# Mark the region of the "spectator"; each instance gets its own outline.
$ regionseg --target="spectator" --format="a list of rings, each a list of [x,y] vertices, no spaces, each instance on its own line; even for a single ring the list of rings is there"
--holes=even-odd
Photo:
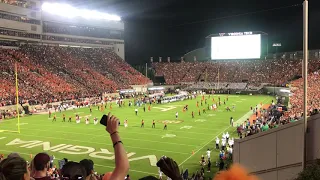
[[[0,179],[3,180],[30,180],[30,173],[28,169],[27,163],[23,158],[19,157],[8,157],[0,162]]]
[[[93,169],[94,165],[93,161],[88,159],[83,159],[85,160],[81,160],[80,163],[85,169],[86,171],[86,180],[96,180],[96,178],[94,174],[94,170]]]
[[[35,171],[33,177],[36,180],[50,180],[51,178],[47,173],[50,167],[50,156],[48,154],[44,153],[39,153],[34,157],[33,162],[33,163]]]
[[[217,173],[213,180],[255,180],[259,179],[255,176],[249,174],[245,169],[238,165],[233,165],[228,171],[224,171]]]
[[[72,180],[85,179],[87,174],[85,169],[80,163],[74,162],[69,162],[65,164],[62,169],[61,172],[62,179]]]

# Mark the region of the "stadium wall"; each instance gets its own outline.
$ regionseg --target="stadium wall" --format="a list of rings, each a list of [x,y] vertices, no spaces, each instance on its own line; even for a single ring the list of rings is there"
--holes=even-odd
[[[11,5],[4,3],[0,3],[0,11],[4,12],[8,12],[13,14],[16,15],[20,15],[24,16],[28,18],[36,19],[40,20],[41,18],[41,12],[37,10],[34,10],[17,6]],[[30,1],[33,2],[39,10],[40,6],[41,8],[41,3],[38,1]]]
[[[238,163],[247,168],[249,172],[258,176],[262,180],[286,180],[295,178],[302,169],[302,162],[303,134],[303,121],[298,121],[283,126],[241,139],[235,140],[233,156],[233,162]],[[307,159],[308,163],[320,158],[320,142],[317,137],[320,137],[320,131],[317,130],[320,128],[320,114],[316,114],[308,119],[307,146]]]
[[[114,52],[120,57],[124,60],[125,60],[125,49],[124,44],[114,44],[113,48],[114,46]]]
[[[131,85],[131,86],[135,91],[136,92],[147,92],[148,85]]]

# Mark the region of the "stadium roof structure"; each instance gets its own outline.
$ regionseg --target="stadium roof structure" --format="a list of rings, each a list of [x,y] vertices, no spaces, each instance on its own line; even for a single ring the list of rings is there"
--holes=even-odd
[[[51,14],[70,18],[81,17],[85,19],[95,19],[100,20],[117,21],[121,21],[121,17],[120,16],[106,13],[99,12],[95,10],[82,9],[74,7],[68,4],[60,3],[54,3],[44,2],[42,5],[42,10]]]

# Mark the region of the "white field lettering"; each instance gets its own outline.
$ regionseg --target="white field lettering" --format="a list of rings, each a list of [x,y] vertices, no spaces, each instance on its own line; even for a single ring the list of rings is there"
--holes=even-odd
[[[27,149],[38,147],[42,147],[43,151],[59,152],[59,153],[75,155],[86,154],[91,157],[94,158],[110,160],[114,160],[115,158],[114,153],[106,149],[101,148],[97,152],[95,148],[83,146],[66,144],[58,144],[54,146],[52,146],[50,142],[44,141],[35,140],[29,141],[25,141],[18,138],[17,138],[6,144],[6,146],[12,146],[17,145],[20,147],[25,148],[29,148]],[[135,161],[148,159],[151,166],[156,166],[157,161],[157,157],[154,155],[149,155],[140,157],[136,157],[132,158],[136,153],[134,152],[130,152],[126,154],[128,155],[129,161]]]

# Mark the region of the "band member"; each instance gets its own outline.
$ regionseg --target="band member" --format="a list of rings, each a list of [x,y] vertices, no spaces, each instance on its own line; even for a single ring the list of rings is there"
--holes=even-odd
[[[56,114],[54,114],[54,116],[52,122],[55,121],[56,121]]]
[[[127,118],[124,122],[124,126],[125,128],[128,127],[128,122]]]
[[[141,125],[141,129],[143,127],[144,129],[144,120],[142,118]]]
[[[63,121],[61,122],[65,122],[65,118],[66,118],[65,114],[63,114]]]
[[[164,129],[162,130],[167,130],[167,122],[164,122]]]
[[[152,128],[155,128],[155,120],[153,120],[152,124]]]
[[[80,123],[80,118],[78,114],[76,117],[76,122],[77,124]]]
[[[98,124],[98,121],[96,117],[94,119],[94,125]]]

